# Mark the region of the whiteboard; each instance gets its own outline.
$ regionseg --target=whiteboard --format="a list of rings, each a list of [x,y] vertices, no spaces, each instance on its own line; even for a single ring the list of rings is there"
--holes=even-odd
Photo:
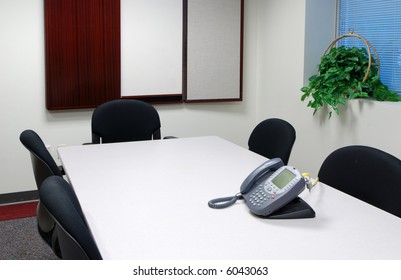
[[[182,78],[183,60],[182,56],[183,44],[183,0],[121,0],[121,96],[142,96],[157,95],[182,94]]]

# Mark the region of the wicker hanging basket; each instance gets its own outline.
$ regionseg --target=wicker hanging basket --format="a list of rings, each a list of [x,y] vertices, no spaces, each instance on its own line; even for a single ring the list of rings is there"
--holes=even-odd
[[[368,54],[369,58],[368,56],[369,61],[364,78],[362,82],[365,82],[368,78],[369,74],[371,70],[372,63],[372,59],[371,50],[375,53],[376,59],[375,66],[376,64],[378,69],[377,74],[378,77],[380,73],[380,62],[378,54],[376,50],[365,38],[360,35],[351,32],[346,34],[345,34],[338,37],[330,43],[330,44],[327,48],[324,53],[324,55],[328,53],[331,48],[336,45],[337,42],[342,39],[348,37],[354,37],[359,39],[363,41],[366,47]]]

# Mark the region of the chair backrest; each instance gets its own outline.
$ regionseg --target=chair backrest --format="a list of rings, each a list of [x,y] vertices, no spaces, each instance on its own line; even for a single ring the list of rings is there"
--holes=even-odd
[[[57,176],[51,176],[44,180],[39,191],[40,198],[42,203],[53,217],[56,222],[56,226],[55,230],[57,231],[58,241],[62,259],[79,260],[87,259],[96,260],[102,259],[101,255],[90,231],[78,200],[70,184],[61,177]]]
[[[161,134],[160,129],[161,125],[159,115],[156,109],[148,103],[142,101],[129,99],[120,99],[104,103],[96,108],[93,113],[91,126],[92,132],[92,144],[132,141],[148,140],[161,138]]]
[[[41,186],[43,181],[50,176],[57,176],[62,177],[63,173],[59,168],[40,137],[35,131],[29,129],[24,131],[20,135],[20,142],[29,150],[35,180],[38,190]],[[55,226],[55,221],[44,207],[39,200],[36,213],[38,226],[38,230],[41,236],[52,249],[58,257],[60,254],[57,244],[57,236],[54,230]]]
[[[255,127],[250,136],[248,142],[249,150],[271,159],[272,158],[280,158],[286,166],[288,163],[292,148],[296,138],[296,132],[294,128],[291,124],[284,120],[276,118],[271,118],[265,120],[261,122]]]
[[[392,155],[378,149],[366,146],[354,145],[340,148],[331,153],[324,161],[318,173],[319,180],[339,190],[384,210],[401,218],[401,161]]]
[[[39,188],[44,179],[52,175],[62,176],[62,172],[59,168],[40,137],[35,131],[29,129],[24,131],[20,135],[20,140],[23,145],[30,151],[31,160],[35,179],[37,187]]]

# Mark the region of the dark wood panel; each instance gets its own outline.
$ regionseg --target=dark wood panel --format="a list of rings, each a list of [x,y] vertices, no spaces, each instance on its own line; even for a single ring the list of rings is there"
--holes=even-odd
[[[87,108],[94,107],[109,100],[120,98],[120,1],[116,0],[45,0],[45,7],[46,64],[46,104],[48,109]]]

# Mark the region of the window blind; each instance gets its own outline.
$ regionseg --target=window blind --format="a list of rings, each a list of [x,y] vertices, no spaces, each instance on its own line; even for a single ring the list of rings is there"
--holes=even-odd
[[[339,0],[339,18],[338,31],[340,35],[352,32],[356,33],[366,38],[378,53],[380,60],[380,73],[381,81],[391,89],[401,93],[401,0]],[[366,47],[362,41],[355,38],[346,38],[339,41],[339,45],[349,46]]]

